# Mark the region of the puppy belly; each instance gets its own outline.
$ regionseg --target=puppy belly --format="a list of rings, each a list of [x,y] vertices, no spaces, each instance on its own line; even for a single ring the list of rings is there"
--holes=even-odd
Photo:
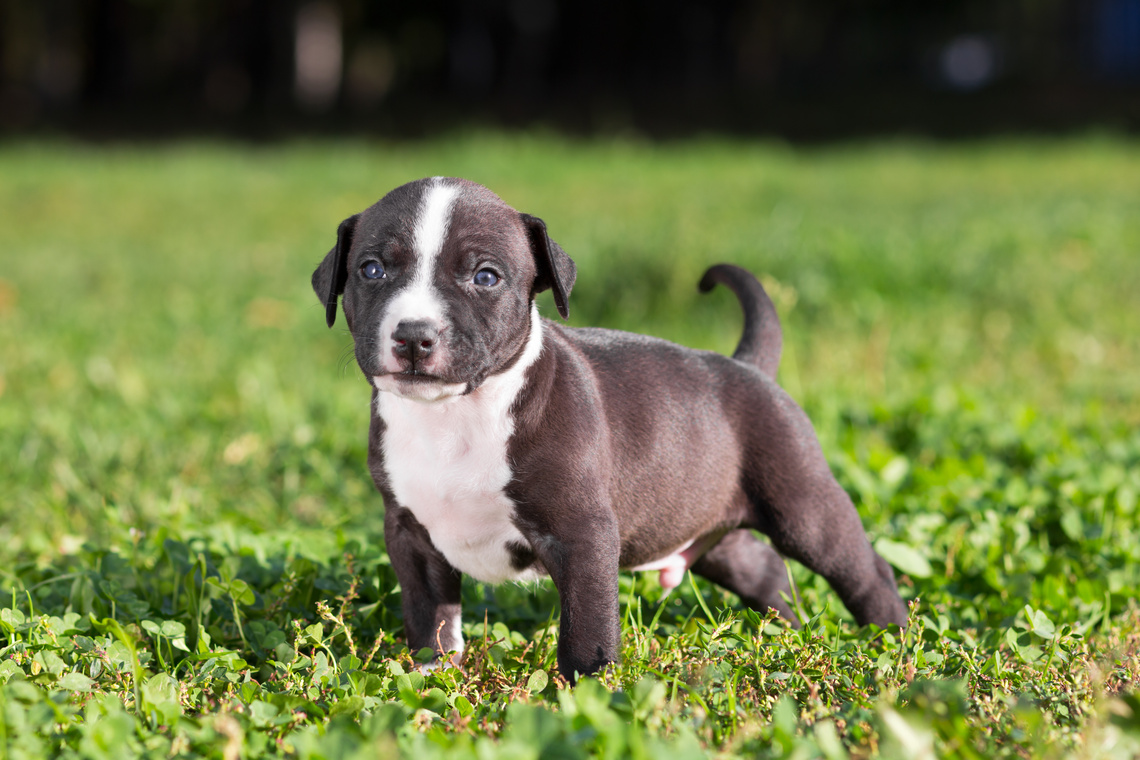
[[[659,582],[664,590],[671,590],[680,584],[686,570],[696,560],[699,555],[693,556],[693,548],[695,540],[691,540],[670,554],[659,559],[630,568],[634,571],[659,571]]]
[[[689,564],[682,554],[678,552],[646,564],[632,568],[633,571],[659,571],[659,582],[662,588],[668,591],[679,585]]]
[[[691,566],[722,537],[724,531],[718,531],[690,540],[665,556],[631,568],[632,571],[659,571],[659,582],[663,589],[669,591],[681,584],[685,571]]]

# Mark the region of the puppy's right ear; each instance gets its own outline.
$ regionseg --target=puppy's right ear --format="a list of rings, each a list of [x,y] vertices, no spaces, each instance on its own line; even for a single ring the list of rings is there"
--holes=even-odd
[[[356,214],[342,221],[338,228],[336,245],[325,257],[312,276],[312,286],[318,297],[326,308],[326,321],[329,328],[335,324],[338,298],[343,292],[347,278],[347,259],[356,225],[360,215]]]

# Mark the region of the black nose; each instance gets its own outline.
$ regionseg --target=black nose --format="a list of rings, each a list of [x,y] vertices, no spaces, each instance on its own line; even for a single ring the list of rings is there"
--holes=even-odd
[[[392,335],[395,355],[399,358],[411,360],[412,368],[429,357],[438,342],[439,332],[431,323],[421,320],[404,321],[398,324]]]

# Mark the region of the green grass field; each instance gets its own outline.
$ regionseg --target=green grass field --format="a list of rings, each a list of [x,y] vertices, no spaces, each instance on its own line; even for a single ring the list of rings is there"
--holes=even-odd
[[[0,146],[0,757],[377,758],[393,752],[424,758],[666,757],[1135,757],[1140,751],[1140,228],[1140,145],[1111,138],[989,141],[956,145],[885,142],[810,149],[721,140],[652,144],[477,135],[422,143],[308,142],[260,146],[202,143],[131,147],[33,143]],[[786,341],[780,381],[811,415],[835,472],[855,500],[873,542],[895,566],[912,618],[906,632],[857,629],[826,583],[793,565],[802,631],[743,609],[735,598],[699,580],[662,597],[655,576],[622,576],[623,663],[571,690],[555,676],[556,594],[549,585],[465,586],[465,667],[420,675],[402,639],[399,590],[382,546],[382,504],[365,470],[369,388],[356,368],[342,321],[330,332],[308,281],[343,219],[401,182],[439,173],[482,181],[519,209],[538,215],[579,266],[570,323],[624,328],[730,353],[740,333],[739,309],[727,291],[700,297],[695,284],[707,264],[731,260],[762,274],[782,314]]]

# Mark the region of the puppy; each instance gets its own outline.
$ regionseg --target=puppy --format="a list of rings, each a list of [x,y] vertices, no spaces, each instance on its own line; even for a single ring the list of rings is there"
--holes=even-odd
[[[312,283],[332,328],[340,295],[360,368],[373,386],[368,468],[384,500],[386,545],[402,589],[405,632],[411,650],[432,647],[441,654],[462,651],[460,592],[463,573],[487,583],[551,577],[561,599],[558,669],[569,679],[595,672],[619,658],[619,569],[658,570],[663,587],[675,587],[687,568],[739,595],[746,604],[796,619],[781,593],[789,590],[782,556],[750,531],[763,531],[779,551],[825,576],[860,624],[905,625],[907,615],[888,564],[872,550],[851,500],[831,475],[808,417],[775,382],[782,338],[774,307],[758,281],[742,268],[712,266],[699,285],[704,292],[721,283],[736,293],[746,314],[743,339],[731,358],[640,335],[593,328],[572,329],[539,317],[534,296],[549,288],[564,320],[577,268],[538,218],[516,211],[481,185],[460,179],[431,178],[405,184],[339,225],[336,244],[313,274]]]

